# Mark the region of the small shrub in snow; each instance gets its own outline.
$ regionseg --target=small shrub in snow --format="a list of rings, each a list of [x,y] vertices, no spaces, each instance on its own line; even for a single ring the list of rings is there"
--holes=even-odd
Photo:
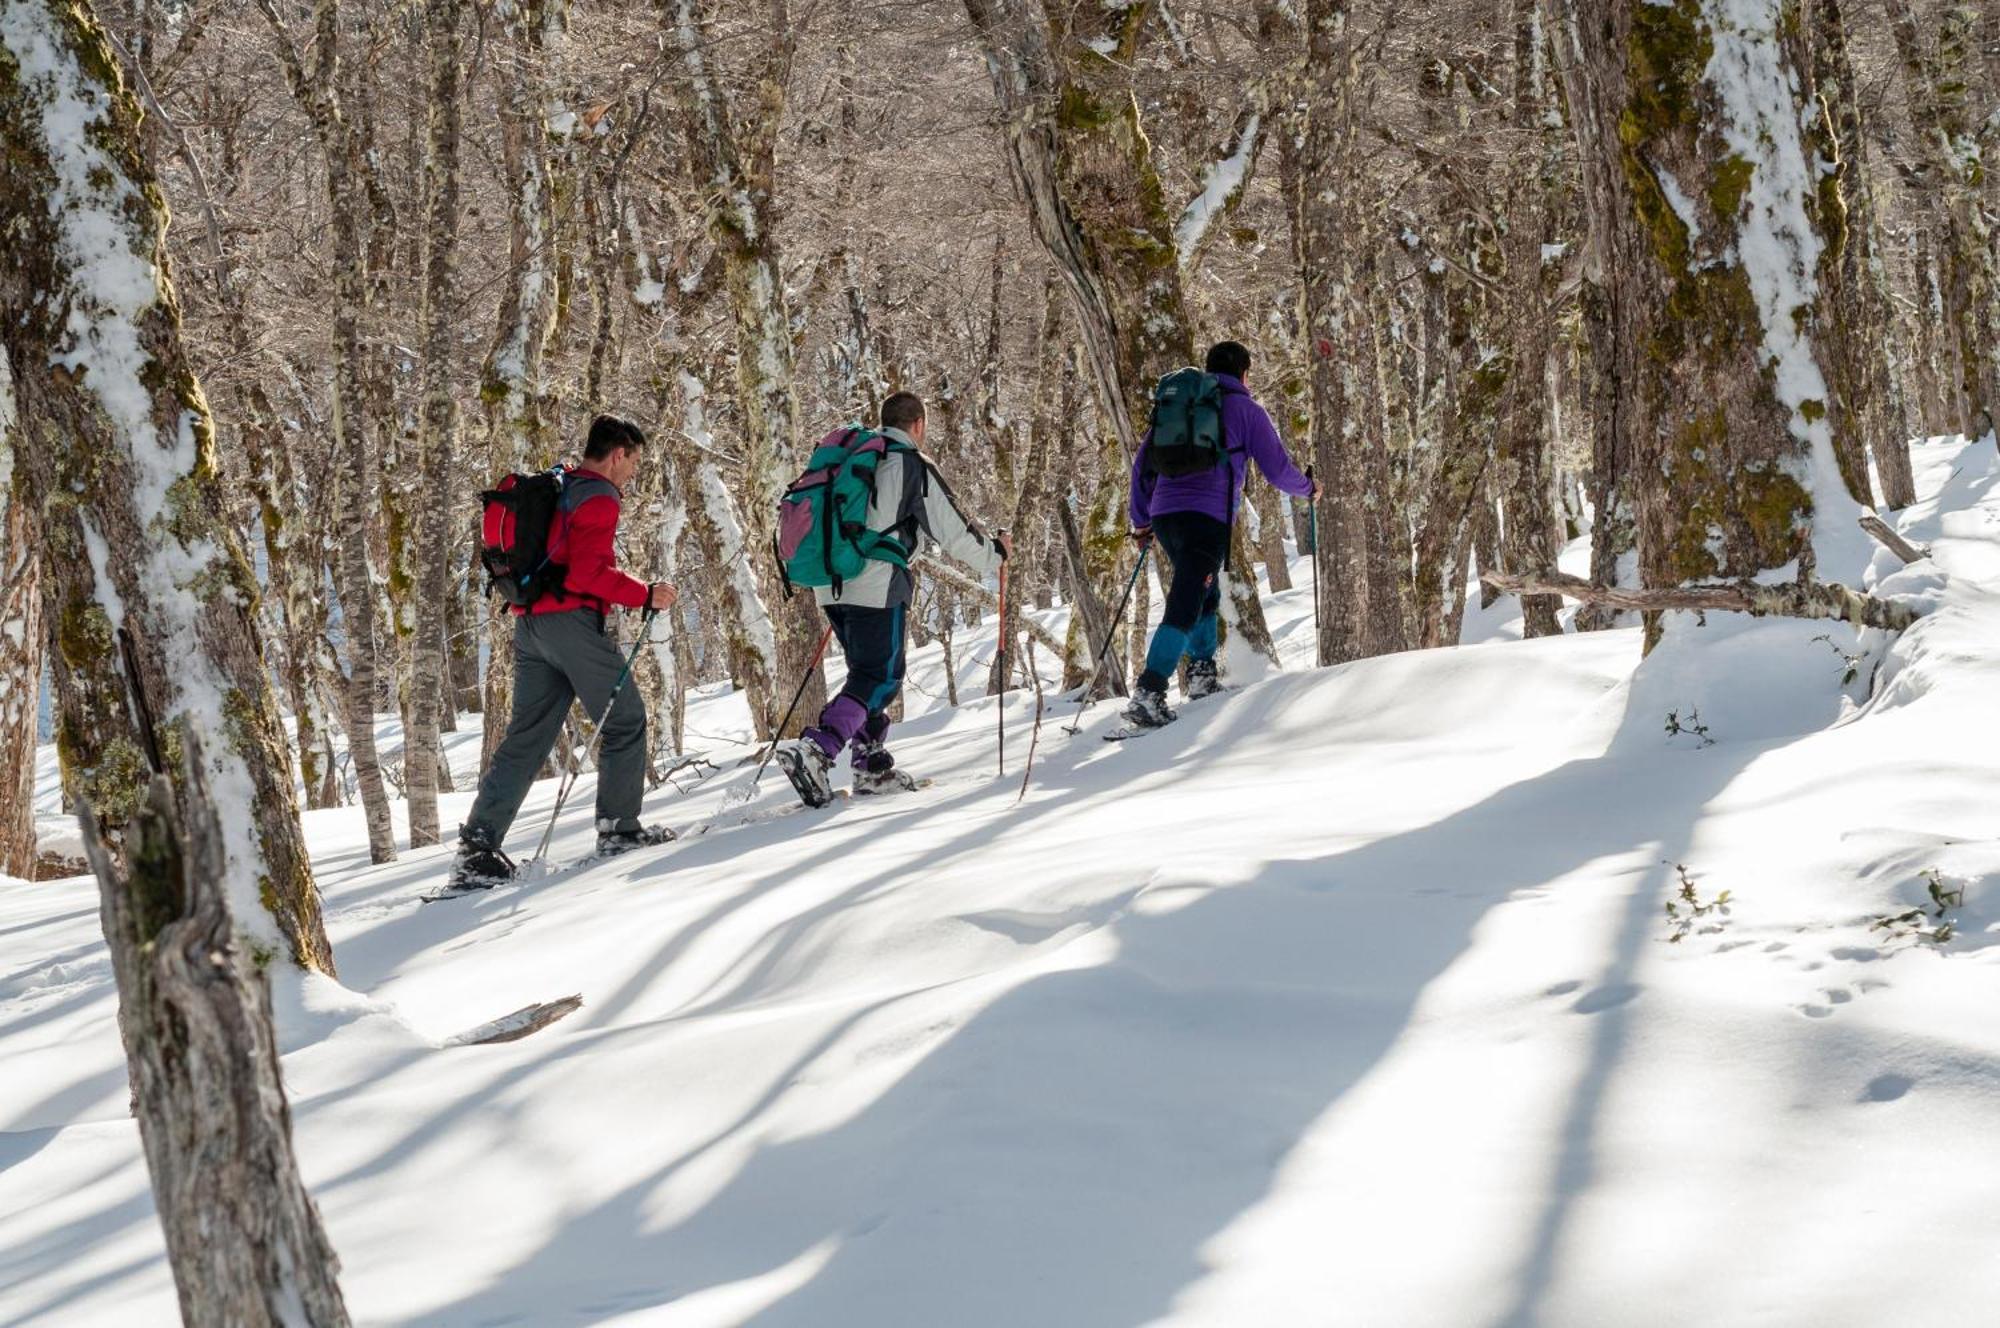
[[[1952,888],[1938,868],[1931,868],[1921,874],[1931,903],[1875,919],[1871,928],[1883,930],[1893,938],[1907,938],[1941,947],[1947,945],[1956,933],[1957,920],[1953,913],[1963,906],[1965,891],[1964,883]]]
[[[1679,881],[1677,895],[1666,902],[1664,910],[1672,929],[1666,938],[1669,943],[1678,943],[1697,930],[1704,934],[1721,932],[1723,925],[1721,919],[1729,917],[1731,892],[1726,889],[1705,902],[1700,898],[1692,874],[1684,864],[1674,863]],[[1712,917],[1716,919],[1700,926],[1703,919]]]
[[[1821,634],[1812,638],[1813,642],[1824,642],[1843,663],[1842,687],[1852,684],[1858,675],[1859,664],[1867,658],[1866,652],[1851,653],[1845,650],[1828,634]]]
[[[1689,707],[1685,721],[1682,720],[1680,710],[1670,711],[1665,719],[1665,732],[1670,736],[1688,735],[1697,738],[1699,748],[1715,744],[1708,727],[1701,722],[1697,708]]]

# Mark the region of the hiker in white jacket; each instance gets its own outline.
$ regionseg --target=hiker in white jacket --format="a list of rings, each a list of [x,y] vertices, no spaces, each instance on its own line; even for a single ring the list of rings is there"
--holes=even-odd
[[[815,600],[826,613],[847,661],[846,683],[802,737],[779,744],[775,757],[807,805],[821,806],[832,799],[831,769],[843,746],[850,748],[856,794],[872,794],[915,786],[887,749],[888,708],[903,683],[907,611],[913,594],[911,573],[893,561],[872,558],[862,570],[833,587],[815,587]],[[1006,535],[987,536],[959,510],[952,492],[933,463],[919,451],[925,436],[924,405],[917,395],[900,391],[883,402],[880,431],[896,444],[879,462],[866,519],[867,529],[890,537],[911,557],[926,536],[950,556],[981,574],[997,571],[1011,550]]]

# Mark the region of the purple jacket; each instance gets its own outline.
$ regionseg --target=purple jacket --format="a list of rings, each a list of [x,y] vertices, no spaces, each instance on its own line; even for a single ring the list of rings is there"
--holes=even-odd
[[[1149,473],[1146,466],[1150,430],[1133,463],[1129,512],[1133,529],[1149,527],[1156,516],[1179,512],[1199,512],[1226,524],[1231,522],[1242,493],[1249,457],[1275,487],[1293,496],[1307,497],[1312,485],[1293,465],[1269,416],[1237,378],[1219,373],[1216,377],[1223,393],[1222,418],[1229,459],[1227,476],[1221,467],[1190,476],[1168,477]]]

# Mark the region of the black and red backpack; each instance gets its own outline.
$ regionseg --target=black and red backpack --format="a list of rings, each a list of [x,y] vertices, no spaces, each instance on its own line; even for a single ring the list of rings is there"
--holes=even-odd
[[[489,576],[491,589],[513,606],[527,608],[545,595],[561,592],[566,568],[552,558],[551,543],[559,517],[564,511],[565,472],[560,466],[544,472],[506,474],[493,489],[481,493],[483,507],[480,564]]]

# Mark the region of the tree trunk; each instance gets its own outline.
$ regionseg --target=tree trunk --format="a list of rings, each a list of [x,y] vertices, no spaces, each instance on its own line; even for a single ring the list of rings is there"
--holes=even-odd
[[[123,870],[88,807],[83,814],[85,848],[100,885],[102,919],[119,995],[118,1021],[129,1069],[133,1100],[184,1323],[222,1328],[343,1328],[350,1322],[337,1280],[338,1260],[298,1171],[272,1018],[269,979],[253,955],[245,953],[231,909],[230,852],[204,773],[200,742],[190,734],[178,791],[156,775],[126,835],[130,853]]]
[[[800,438],[794,382],[794,351],[775,227],[775,139],[783,110],[793,36],[782,3],[775,8],[766,56],[755,76],[758,102],[740,135],[729,97],[710,66],[714,0],[677,0],[667,15],[668,41],[681,57],[681,76],[673,80],[688,122],[687,172],[705,202],[707,230],[722,256],[734,327],[739,403],[743,412],[743,507],[745,556],[734,574],[754,584],[773,544],[778,505]],[[827,703],[824,672],[811,663],[820,632],[811,595],[770,593],[763,600],[775,603],[776,654],[764,670],[788,691],[802,678],[807,685],[784,736],[797,736]]]
[[[1384,528],[1376,509],[1388,501],[1379,350],[1365,284],[1368,268],[1357,255],[1371,233],[1362,212],[1351,99],[1356,53],[1348,29],[1348,5],[1338,0],[1316,0],[1306,8],[1309,105],[1299,164],[1299,197],[1293,200],[1299,237],[1301,316],[1311,351],[1313,458],[1327,495],[1320,505],[1318,563],[1323,592],[1317,657],[1322,666],[1401,649],[1399,589],[1394,581],[1381,582],[1387,551],[1376,547]]]
[[[717,627],[726,653],[729,675],[745,693],[757,739],[767,741],[780,717],[777,679],[773,667],[779,653],[772,622],[764,601],[752,561],[758,548],[745,535],[743,520],[716,458],[706,420],[704,384],[684,369],[679,379],[684,439],[669,448],[673,471],[668,482],[686,497],[687,531],[704,564],[715,570],[721,611]]]
[[[1161,180],[1132,83],[1132,66],[1154,6],[1149,1],[1123,6],[1028,5],[1025,0],[966,0],[966,10],[982,40],[1004,125],[1010,173],[1038,240],[1070,288],[1093,367],[1101,411],[1111,420],[1125,458],[1135,455],[1150,411],[1151,386],[1161,375],[1195,360],[1192,320],[1187,309],[1175,236],[1176,215],[1164,202]],[[1237,557],[1231,592],[1244,623],[1246,642],[1276,663],[1252,579],[1244,580],[1247,560]]]
[[[423,352],[422,420],[418,446],[423,490],[415,529],[417,611],[412,667],[411,728],[407,735],[406,774],[410,841],[413,848],[439,842],[440,714],[448,681],[446,604],[454,593],[450,530],[456,507],[453,479],[459,412],[451,387],[451,354],[457,321],[453,307],[459,208],[459,157],[462,0],[427,0],[424,13],[430,67],[426,229],[428,247],[422,320]]]
[[[556,205],[546,112],[551,97],[551,61],[567,34],[568,0],[524,0],[503,9],[506,57],[499,62],[503,79],[500,113],[503,170],[510,199],[507,276],[493,342],[485,362],[480,393],[490,429],[490,469],[494,475],[551,465],[559,443],[547,413],[543,363],[556,318],[559,295],[552,217]],[[511,714],[513,617],[508,612],[485,613],[488,644],[481,768],[489,761],[506,730]]]
[[[1801,132],[1799,88],[1809,88],[1798,26],[1712,0],[1671,7],[1619,0],[1605,13],[1578,0],[1560,0],[1571,107],[1586,171],[1586,195],[1610,304],[1620,440],[1632,463],[1642,584],[1660,588],[1719,578],[1740,579],[1818,558],[1814,535],[1854,519],[1833,449],[1815,273],[1826,246],[1824,206]],[[1649,620],[1649,647],[1669,620]]]
[[[1925,45],[1911,0],[1885,0],[1928,187],[1942,205],[1943,322],[1958,359],[1959,377],[1954,387],[1957,426],[1975,438],[1993,429],[2000,414],[2000,276],[1982,194],[1986,170],[1978,148],[1975,108],[1969,104],[1974,8],[1953,2],[1943,7],[1938,44],[1932,49]]]
[[[1908,472],[1907,439],[1892,412],[1895,397],[1889,296],[1878,253],[1874,198],[1866,154],[1858,84],[1849,52],[1842,0],[1809,0],[1812,86],[1821,112],[1809,122],[1808,147],[1833,168],[1817,180],[1828,244],[1817,266],[1822,303],[1818,326],[1824,329],[1835,451],[1848,492],[1864,506],[1875,502],[1867,455],[1872,450],[1878,458],[1885,490]],[[1912,495],[1890,505],[1906,506]]]
[[[1511,307],[1508,367],[1499,447],[1501,501],[1506,517],[1502,532],[1502,556],[1509,566],[1553,567],[1562,541],[1555,514],[1548,370],[1555,339],[1554,266],[1543,259],[1553,242],[1566,180],[1561,139],[1551,112],[1554,105],[1537,0],[1514,0],[1514,129],[1535,151],[1517,154],[1510,180],[1509,230],[1501,246]],[[1560,634],[1557,597],[1531,594],[1522,598],[1524,636],[1529,638]]]
[[[42,618],[39,543],[27,503],[16,498],[13,484],[15,403],[8,355],[0,353],[0,874],[33,879],[37,857],[34,802],[40,683],[46,638]]]
[[[330,973],[333,965],[293,797],[293,777],[255,623],[255,574],[228,519],[208,406],[187,360],[164,247],[165,218],[156,182],[139,151],[137,104],[116,80],[117,63],[102,29],[82,4],[13,0],[0,33],[0,233],[9,236],[9,261],[0,267],[0,352],[7,357],[18,410],[15,493],[41,528],[46,601],[56,614],[61,745],[66,766],[114,846],[145,795],[148,767],[176,760],[191,736],[206,742],[205,776],[221,790],[228,902],[259,957],[287,952],[297,964]]]
[[[368,412],[368,365],[362,348],[361,323],[371,307],[361,228],[367,209],[355,138],[337,95],[340,26],[337,0],[321,0],[317,9],[313,69],[308,73],[294,51],[273,0],[258,3],[280,46],[293,96],[310,119],[324,156],[333,245],[333,433],[339,461],[335,576],[349,658],[342,699],[343,720],[367,822],[371,861],[381,863],[395,859],[393,826],[374,735],[378,650],[373,507],[380,490],[377,455]]]

